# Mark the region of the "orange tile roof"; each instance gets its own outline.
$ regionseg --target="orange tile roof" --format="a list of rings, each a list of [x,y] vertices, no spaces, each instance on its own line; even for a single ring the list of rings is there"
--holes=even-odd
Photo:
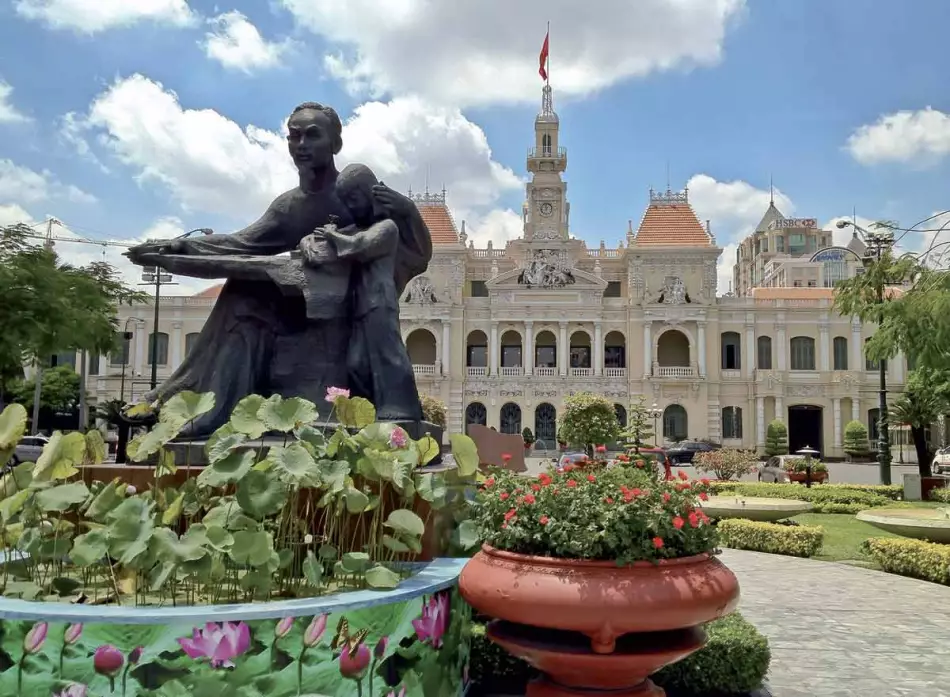
[[[445,203],[430,203],[417,203],[418,208],[430,232],[433,244],[459,244],[459,234],[452,216]]]
[[[211,299],[215,299],[218,297],[223,286],[223,284],[218,284],[220,285],[213,286],[191,296],[195,298]]]
[[[712,244],[710,237],[698,219],[689,203],[651,203],[646,210],[642,219],[633,244],[646,245],[707,246]]]

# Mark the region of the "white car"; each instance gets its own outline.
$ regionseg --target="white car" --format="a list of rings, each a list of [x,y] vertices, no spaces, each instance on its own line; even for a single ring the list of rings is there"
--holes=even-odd
[[[939,449],[936,453],[932,463],[931,468],[933,474],[946,474],[950,473],[950,446]]]

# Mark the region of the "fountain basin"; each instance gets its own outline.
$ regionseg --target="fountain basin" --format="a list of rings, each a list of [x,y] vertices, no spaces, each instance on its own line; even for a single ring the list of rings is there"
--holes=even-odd
[[[762,522],[772,522],[792,517],[809,511],[813,508],[810,502],[788,499],[779,499],[760,497],[750,497],[716,496],[700,502],[703,511],[710,517],[720,519],[738,518]]]
[[[857,519],[870,524],[880,529],[902,536],[938,543],[950,544],[950,508],[944,509],[925,508],[883,509],[878,508],[862,511],[857,514]]]

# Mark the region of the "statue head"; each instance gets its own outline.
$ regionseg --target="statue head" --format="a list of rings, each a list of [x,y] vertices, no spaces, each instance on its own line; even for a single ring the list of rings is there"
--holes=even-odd
[[[368,226],[377,221],[383,215],[376,204],[373,194],[373,187],[379,182],[370,168],[361,164],[350,164],[341,171],[337,179],[336,191],[341,201],[351,213],[356,224],[361,227]]]
[[[289,151],[298,169],[321,169],[331,165],[334,155],[338,154],[342,148],[342,122],[333,108],[314,102],[305,102],[296,107],[292,113],[288,122],[288,134],[287,138]]]

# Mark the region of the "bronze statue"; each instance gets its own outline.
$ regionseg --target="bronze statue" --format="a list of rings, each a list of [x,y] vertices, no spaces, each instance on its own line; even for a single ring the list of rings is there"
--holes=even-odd
[[[373,290],[383,267],[388,268],[397,300],[410,280],[426,270],[432,251],[430,234],[413,201],[376,181],[367,167],[360,180],[372,185],[355,187],[371,200],[369,221],[364,200],[348,202],[361,218],[359,222],[341,199],[334,156],[342,149],[342,124],[334,109],[310,101],[295,108],[288,123],[288,148],[299,173],[299,185],[276,198],[257,222],[234,234],[216,234],[194,239],[152,240],[133,248],[126,254],[135,264],[160,266],[173,273],[204,278],[227,278],[216,303],[191,352],[167,381],[146,398],[161,401],[180,391],[215,392],[216,408],[193,425],[189,437],[205,436],[226,422],[238,400],[250,393],[300,396],[321,403],[328,386],[352,388],[381,407],[380,418],[421,420],[414,378],[401,339],[397,346],[373,347],[377,353],[393,349],[391,359],[350,347],[364,342],[362,324],[370,312],[385,315],[388,328],[398,327],[398,307],[389,302],[389,289],[376,299]],[[392,232],[382,233],[386,252],[378,259],[354,246],[381,224]],[[402,371],[381,382],[367,376],[377,370]],[[375,392],[390,385],[412,391],[410,396]],[[352,243],[335,226],[353,233]],[[300,248],[301,255],[276,256]]]

